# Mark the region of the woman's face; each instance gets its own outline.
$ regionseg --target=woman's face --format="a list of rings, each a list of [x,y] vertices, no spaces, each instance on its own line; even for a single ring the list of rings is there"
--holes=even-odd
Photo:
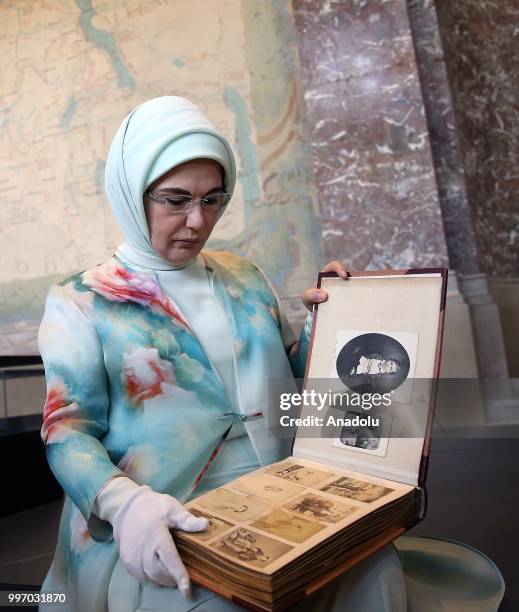
[[[198,255],[211,233],[218,217],[218,211],[206,210],[197,201],[187,214],[174,214],[165,206],[156,202],[148,196],[144,194],[144,208],[152,245],[156,252],[164,259],[176,266],[184,266]],[[161,199],[175,194],[190,195],[194,198],[202,198],[211,192],[223,190],[221,166],[213,160],[197,159],[177,166],[155,181],[146,191]]]

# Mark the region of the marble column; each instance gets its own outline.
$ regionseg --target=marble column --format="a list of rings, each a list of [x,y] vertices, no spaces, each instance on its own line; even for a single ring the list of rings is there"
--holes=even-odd
[[[376,2],[292,0],[300,59],[302,82],[317,188],[324,247],[328,258],[341,258],[354,269],[373,269],[420,266],[446,266],[449,261],[419,76],[405,1]],[[478,375],[468,311],[454,278],[449,284],[442,376],[469,377]],[[466,359],[458,360],[461,352]]]
[[[500,309],[489,289],[487,277],[493,273],[478,230],[478,203],[474,201],[473,182],[470,165],[467,170],[467,142],[459,128],[458,113],[453,101],[459,98],[459,79],[449,84],[447,67],[453,56],[452,51],[444,53],[435,3],[431,0],[408,0],[408,10],[421,82],[435,168],[450,263],[460,276],[460,287],[470,310],[470,316],[474,334],[480,376],[504,378],[508,375],[507,353],[502,330]],[[471,155],[477,147],[471,142]],[[439,2],[436,4],[446,10],[446,6]],[[470,14],[465,14],[465,19],[470,19]]]
[[[430,138],[438,189],[439,198],[449,255],[450,267],[460,274],[475,274],[481,272],[473,224],[472,214],[468,198],[462,155],[460,150],[453,106],[435,9],[433,0],[408,0],[408,12],[415,50]]]
[[[486,275],[487,286],[498,309],[510,376],[519,377],[519,360],[516,348],[517,324],[519,317],[519,202],[517,194],[519,188],[518,157],[519,123],[517,119],[517,110],[519,103],[519,65],[517,61],[517,27],[519,16],[519,6],[516,0],[503,0],[498,3],[487,0],[460,0],[453,2],[436,0],[436,8],[455,114],[459,141],[464,164],[468,197],[474,220],[474,228],[478,246],[480,271]],[[482,283],[477,278],[469,281],[478,286]],[[488,338],[489,333],[487,328],[481,337]]]
[[[474,227],[479,253],[480,271],[490,276],[505,278],[519,278],[519,202],[517,195],[519,188],[519,152],[517,144],[519,140],[519,123],[517,119],[517,110],[519,103],[519,71],[517,33],[519,18],[519,5],[517,0],[459,0],[455,2],[436,0],[436,8],[456,120],[458,137],[464,164],[468,197],[474,220]]]
[[[318,0],[293,0],[292,4],[297,35],[304,95],[317,186],[324,247],[328,257],[340,257],[354,269],[448,265],[448,256],[421,90],[405,0],[392,0],[388,2],[348,0],[329,2]]]

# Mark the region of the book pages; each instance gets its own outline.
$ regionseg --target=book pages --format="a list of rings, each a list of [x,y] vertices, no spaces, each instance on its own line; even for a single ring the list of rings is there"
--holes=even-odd
[[[209,518],[209,529],[197,533],[175,532],[176,537],[197,542],[222,557],[245,568],[266,574],[272,574],[311,548],[373,511],[413,491],[414,487],[388,481],[341,469],[330,469],[322,464],[292,458],[254,471],[219,488],[202,495],[185,505],[194,514]]]

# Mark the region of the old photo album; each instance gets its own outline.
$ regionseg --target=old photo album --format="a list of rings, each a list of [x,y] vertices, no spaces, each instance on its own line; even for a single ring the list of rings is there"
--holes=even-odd
[[[299,404],[298,417],[313,416],[313,423],[323,423],[309,434],[304,427],[297,428],[291,456],[275,464],[265,466],[198,497],[186,504],[190,511],[209,520],[209,528],[200,533],[174,532],[175,541],[192,580],[252,610],[283,610],[314,593],[343,572],[396,538],[423,518],[425,507],[425,479],[435,395],[435,380],[438,376],[445,301],[446,269],[421,269],[352,274],[346,281],[329,272],[320,274],[318,283],[330,296],[315,312],[304,389],[330,387],[329,402],[317,418],[315,404]],[[386,397],[371,414],[369,407],[337,405],[338,392],[352,398]]]

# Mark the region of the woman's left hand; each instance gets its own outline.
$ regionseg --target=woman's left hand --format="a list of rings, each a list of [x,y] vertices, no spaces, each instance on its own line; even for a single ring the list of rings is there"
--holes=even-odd
[[[324,290],[314,287],[307,290],[302,293],[301,298],[304,304],[309,311],[312,311],[314,304],[325,302],[328,298],[328,293]],[[334,272],[346,280],[348,276],[348,271],[342,262],[335,260],[330,262],[323,268],[322,272]]]

